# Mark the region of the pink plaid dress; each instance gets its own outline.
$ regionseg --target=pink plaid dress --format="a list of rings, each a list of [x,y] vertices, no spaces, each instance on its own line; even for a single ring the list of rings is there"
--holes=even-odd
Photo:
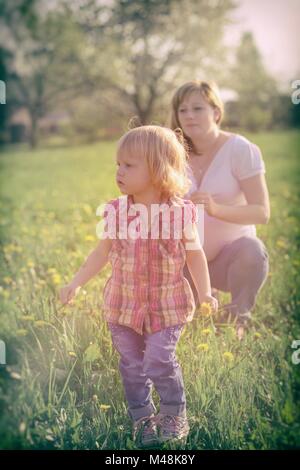
[[[138,215],[129,215],[128,211],[134,202],[132,196],[122,196],[109,202],[115,208],[117,215],[116,236],[112,237],[112,247],[109,254],[109,260],[112,266],[112,274],[104,288],[104,314],[107,321],[129,327],[141,334],[145,332],[154,333],[167,327],[185,323],[192,320],[195,309],[195,305],[192,291],[188,282],[184,277],[183,272],[186,256],[183,241],[176,236],[176,223],[174,229],[174,224],[180,217],[183,228],[196,221],[197,212],[193,202],[176,197],[170,198],[165,206],[170,212],[171,223],[170,228],[171,238],[167,239],[162,238],[162,226],[163,209],[157,217],[155,222],[159,224],[159,237],[155,239],[148,233],[147,239],[140,237],[133,239],[129,237],[125,239],[120,237],[120,230],[121,226],[119,214],[124,215],[124,211],[119,213],[120,200],[124,208],[124,197],[126,202],[125,206],[127,227]],[[103,215],[107,217],[107,211]],[[176,212],[171,211],[174,207]]]

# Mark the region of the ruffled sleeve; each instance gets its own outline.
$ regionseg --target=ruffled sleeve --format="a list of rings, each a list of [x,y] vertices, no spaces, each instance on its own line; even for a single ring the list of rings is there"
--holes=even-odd
[[[234,151],[232,153],[232,173],[239,181],[265,172],[265,165],[259,147],[241,136],[240,135],[236,143]]]

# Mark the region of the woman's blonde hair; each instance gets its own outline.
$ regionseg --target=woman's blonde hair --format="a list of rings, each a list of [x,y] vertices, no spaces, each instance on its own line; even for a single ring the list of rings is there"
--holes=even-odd
[[[172,99],[170,122],[169,123],[171,129],[175,129],[180,128],[180,123],[178,117],[178,110],[183,100],[193,92],[200,92],[202,96],[210,106],[214,108],[219,110],[219,116],[216,122],[219,126],[224,116],[224,105],[219,95],[218,87],[214,82],[210,82],[198,80],[194,80],[185,83],[177,89]],[[185,140],[187,144],[188,150],[194,150],[193,145],[191,141],[188,136],[184,135]]]
[[[119,141],[117,151],[117,155],[124,152],[136,155],[140,158],[144,158],[147,162],[152,183],[161,193],[163,197],[179,196],[180,197],[187,193],[190,187],[190,182],[188,175],[187,155],[184,145],[184,141],[182,133],[180,129],[174,131],[164,127],[153,125],[145,125],[129,130]]]

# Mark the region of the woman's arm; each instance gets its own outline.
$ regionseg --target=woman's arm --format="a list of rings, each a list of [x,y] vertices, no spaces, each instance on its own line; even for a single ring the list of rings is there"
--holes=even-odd
[[[68,285],[63,287],[60,291],[60,299],[63,304],[68,303],[76,294],[77,289],[83,286],[102,269],[107,264],[109,251],[110,251],[112,242],[111,239],[101,239],[95,249],[92,251]]]
[[[213,198],[209,193],[195,192],[191,195],[191,199],[194,204],[199,204],[203,203],[206,211],[210,215],[219,219],[232,223],[249,225],[250,224],[264,224],[268,223],[270,216],[270,210],[269,195],[264,174],[259,174],[240,181],[240,185],[247,201],[247,205],[239,206],[232,206],[216,203]]]
[[[200,304],[207,302],[211,303],[214,309],[217,310],[218,305],[216,299],[211,296],[211,287],[208,267],[206,257],[200,242],[196,224],[192,224],[185,231],[183,241],[185,245],[186,255],[186,262],[197,291]]]

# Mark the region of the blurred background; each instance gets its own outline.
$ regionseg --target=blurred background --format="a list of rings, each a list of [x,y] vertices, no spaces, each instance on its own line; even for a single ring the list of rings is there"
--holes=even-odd
[[[225,103],[225,128],[239,128],[253,132],[300,127],[300,107],[291,102],[292,84],[300,75],[300,42],[298,36],[300,0],[137,0],[0,0],[0,80],[5,84],[6,104],[0,106],[0,144],[27,142],[33,147],[42,143],[49,145],[71,145],[118,137],[126,129],[130,118],[136,115],[141,123],[166,124],[171,96],[178,85],[195,78],[216,80]]]

